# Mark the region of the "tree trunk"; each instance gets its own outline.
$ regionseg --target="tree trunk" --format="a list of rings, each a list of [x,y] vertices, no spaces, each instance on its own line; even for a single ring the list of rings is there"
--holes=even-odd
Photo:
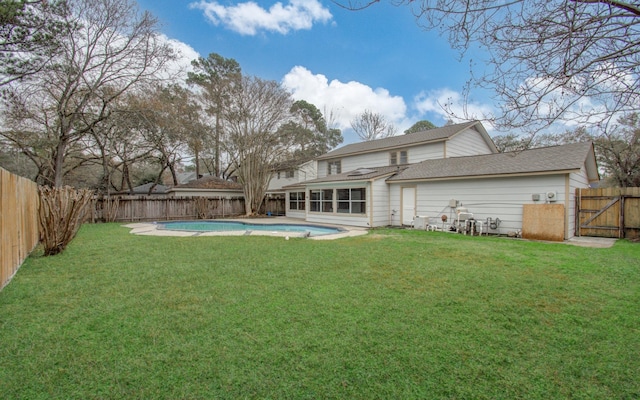
[[[54,187],[59,188],[63,186],[64,180],[64,162],[67,143],[65,140],[61,140],[56,147],[53,157],[53,169],[52,173],[53,177],[53,183]]]

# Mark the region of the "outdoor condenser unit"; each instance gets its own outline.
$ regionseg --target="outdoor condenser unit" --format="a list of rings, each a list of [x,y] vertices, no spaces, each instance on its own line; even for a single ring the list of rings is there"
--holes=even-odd
[[[427,216],[416,216],[414,219],[414,229],[426,230],[429,224]]]

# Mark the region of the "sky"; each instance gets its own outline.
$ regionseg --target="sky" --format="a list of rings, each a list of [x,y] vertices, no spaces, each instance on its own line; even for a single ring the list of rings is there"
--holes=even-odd
[[[381,114],[396,127],[399,135],[419,120],[427,119],[440,127],[449,119],[439,104],[451,102],[455,111],[463,109],[461,93],[465,83],[470,77],[470,60],[481,55],[479,51],[463,56],[451,49],[445,37],[420,29],[408,5],[395,6],[383,1],[361,11],[345,10],[329,0],[263,0],[241,1],[185,0],[137,0],[141,10],[147,10],[159,19],[161,33],[179,49],[186,66],[193,59],[215,53],[238,62],[244,74],[281,82],[296,100],[307,100],[324,112],[333,114],[333,126],[342,129],[345,143],[360,141],[350,127],[350,121],[365,110]],[[481,119],[482,115],[493,111],[489,94],[473,90],[466,107],[471,116]],[[491,133],[491,126],[484,125]]]

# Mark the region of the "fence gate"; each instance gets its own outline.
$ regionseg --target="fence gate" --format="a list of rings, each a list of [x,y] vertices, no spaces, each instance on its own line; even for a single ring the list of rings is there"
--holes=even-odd
[[[618,238],[640,238],[640,188],[610,188],[588,189],[577,189],[576,198],[576,235]]]

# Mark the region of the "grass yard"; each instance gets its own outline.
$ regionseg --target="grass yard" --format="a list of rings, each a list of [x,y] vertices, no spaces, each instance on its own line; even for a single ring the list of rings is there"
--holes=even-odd
[[[640,398],[640,245],[620,240],[612,249],[599,249],[452,234],[384,229],[359,237],[328,241],[263,237],[198,237],[190,238],[135,236],[117,224],[85,225],[64,254],[46,258],[34,253],[0,295],[0,391],[2,399],[117,399],[121,398],[206,399],[268,398],[317,399],[552,399],[631,399]]]

